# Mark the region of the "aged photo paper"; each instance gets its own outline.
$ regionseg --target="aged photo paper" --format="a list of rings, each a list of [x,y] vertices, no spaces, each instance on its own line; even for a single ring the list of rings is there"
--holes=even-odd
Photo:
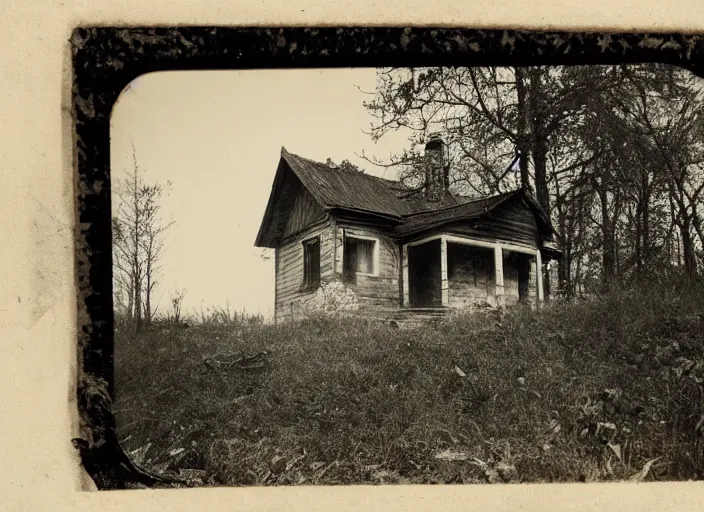
[[[74,144],[71,97],[72,75],[69,39],[77,26],[157,26],[161,25],[242,26],[349,26],[420,25],[584,31],[703,32],[704,19],[689,2],[653,3],[574,2],[557,6],[548,1],[499,4],[486,1],[469,7],[461,2],[314,3],[285,4],[161,1],[149,3],[121,0],[104,5],[52,0],[41,4],[15,2],[0,9],[5,23],[0,67],[5,93],[0,98],[3,114],[0,143],[4,160],[0,200],[4,214],[0,219],[1,252],[0,331],[4,336],[6,353],[0,360],[0,388],[3,392],[0,443],[5,462],[0,486],[6,510],[73,510],[174,509],[317,510],[340,509],[406,510],[457,508],[512,510],[595,510],[613,506],[628,510],[698,509],[704,504],[704,492],[698,482],[519,484],[495,485],[314,485],[97,492],[94,484],[83,469],[71,439],[77,436],[76,359],[75,229]],[[532,279],[544,253],[517,245],[485,247],[473,237],[473,245],[491,252],[491,265],[507,259],[502,271],[474,273],[472,279],[485,282],[485,300],[503,303],[523,295],[538,303],[546,293],[543,282]],[[432,302],[450,304],[448,261],[463,261],[463,236],[439,230],[422,242],[437,243],[439,278],[427,285],[421,278],[423,269],[396,283],[399,300],[422,309]],[[350,240],[340,237],[339,276],[354,274],[360,280],[378,276],[384,260],[380,240],[348,225]],[[270,175],[253,185],[266,192],[237,197],[239,208],[262,212],[279,162],[291,172],[306,173],[306,156],[324,165],[326,155],[337,173],[348,157],[344,147],[335,149],[330,155],[305,153],[314,146],[298,151],[276,148]],[[277,231],[264,219],[258,238],[232,264],[254,269],[247,284],[247,273],[236,274],[243,287],[257,288],[261,279],[273,280],[257,249],[278,247]],[[295,316],[296,305],[284,301],[267,311],[268,297],[250,297],[234,306],[239,310],[256,303],[263,316]],[[167,294],[159,307],[171,309],[179,289],[196,287],[174,273],[169,284],[176,295]],[[446,142],[430,133],[418,143],[429,156]],[[123,134],[116,139],[122,163],[131,161],[132,142]],[[314,271],[301,270],[306,284],[317,285],[322,277]],[[310,261],[320,263],[320,249],[312,246],[302,252]],[[418,250],[399,245],[399,257],[415,259]],[[441,193],[445,182],[440,173],[432,176]],[[520,163],[510,156],[505,167],[520,170]],[[180,243],[200,234],[196,224]],[[196,293],[212,297],[219,293],[212,287]],[[126,101],[139,101],[139,84]],[[360,76],[347,82],[360,84],[371,77]],[[199,303],[188,303],[188,311],[199,310]],[[229,361],[240,364],[253,353]],[[210,366],[229,364],[221,358]],[[355,262],[345,266],[344,255]],[[296,84],[303,95],[306,84]],[[525,275],[517,268],[525,263]],[[261,217],[251,221],[259,227]],[[247,179],[236,186],[247,187]]]

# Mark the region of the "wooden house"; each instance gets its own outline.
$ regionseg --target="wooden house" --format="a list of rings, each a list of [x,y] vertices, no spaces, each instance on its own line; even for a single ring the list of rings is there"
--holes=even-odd
[[[523,300],[535,305],[544,299],[542,272],[538,271],[545,261],[559,257],[550,220],[528,191],[522,189],[489,197],[469,198],[449,192],[444,142],[436,136],[427,141],[424,157],[425,184],[418,193],[397,182],[309,160],[282,150],[272,189],[255,245],[275,249],[275,317],[277,321],[301,317],[312,311],[350,311],[359,314],[403,319],[409,316],[439,314],[456,309],[511,305]]]

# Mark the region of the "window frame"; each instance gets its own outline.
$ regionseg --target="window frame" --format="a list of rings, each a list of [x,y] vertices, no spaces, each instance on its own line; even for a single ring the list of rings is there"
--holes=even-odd
[[[321,239],[320,235],[315,235],[301,240],[301,246],[303,265],[303,278],[301,288],[301,290],[306,291],[318,289],[321,283],[321,270],[322,266],[321,257],[322,250],[321,249]],[[307,255],[307,247],[313,244],[317,245],[318,258],[317,282],[309,282],[309,265]]]
[[[378,277],[379,275],[379,265],[380,243],[379,238],[371,236],[353,234],[345,233],[345,244],[348,239],[352,239],[373,242],[372,255],[372,273],[364,272],[360,272],[355,269],[355,276]],[[344,261],[347,253],[345,245],[343,247],[343,269],[344,267]]]

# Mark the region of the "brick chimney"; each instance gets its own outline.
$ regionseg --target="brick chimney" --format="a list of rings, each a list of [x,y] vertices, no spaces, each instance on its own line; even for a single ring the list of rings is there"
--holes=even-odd
[[[424,162],[425,180],[425,194],[427,199],[431,201],[440,201],[444,196],[448,188],[449,184],[446,161],[445,160],[446,146],[439,132],[431,133],[425,146]]]

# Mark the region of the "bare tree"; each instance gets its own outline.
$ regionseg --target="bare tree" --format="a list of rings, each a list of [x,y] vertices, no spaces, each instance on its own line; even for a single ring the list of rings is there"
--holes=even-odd
[[[150,324],[156,312],[153,302],[154,291],[157,283],[156,278],[160,270],[160,261],[163,255],[166,234],[173,222],[164,222],[160,215],[162,197],[168,192],[170,184],[148,184],[145,179],[145,171],[138,163],[133,146],[133,169],[127,173],[127,177],[115,183],[117,198],[112,222],[113,234],[113,263],[115,303],[118,308],[116,312],[124,315],[137,331]]]
[[[162,222],[159,215],[161,207],[160,201],[161,197],[168,189],[161,185],[145,185],[142,190],[144,210],[142,219],[144,227],[142,242],[142,250],[144,257],[144,321],[148,327],[158,310],[158,304],[153,308],[153,301],[154,291],[157,284],[156,277],[161,268],[159,264],[163,255],[165,244],[165,236],[168,229],[173,225],[173,221],[166,223]]]

